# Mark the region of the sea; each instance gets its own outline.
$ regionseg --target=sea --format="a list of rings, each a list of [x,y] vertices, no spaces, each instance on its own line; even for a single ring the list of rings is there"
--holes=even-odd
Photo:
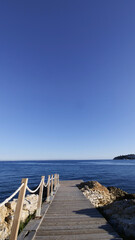
[[[32,189],[36,187],[40,182],[41,176],[45,176],[47,182],[47,176],[56,173],[60,175],[60,180],[76,180],[80,179],[84,181],[88,181],[95,180],[106,186],[114,186],[122,189],[130,193],[135,193],[135,160],[56,160],[51,160],[45,161],[0,161],[0,203],[8,197],[20,186],[22,178],[28,178],[28,186]]]

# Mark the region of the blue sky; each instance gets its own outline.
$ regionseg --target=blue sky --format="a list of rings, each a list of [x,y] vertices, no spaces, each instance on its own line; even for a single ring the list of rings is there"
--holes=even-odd
[[[67,1],[59,0],[43,0],[37,1],[33,0],[15,1],[6,0],[0,2],[0,160],[65,159],[90,159],[111,158],[117,155],[122,154],[135,153],[135,34],[135,0],[113,0],[71,0]]]

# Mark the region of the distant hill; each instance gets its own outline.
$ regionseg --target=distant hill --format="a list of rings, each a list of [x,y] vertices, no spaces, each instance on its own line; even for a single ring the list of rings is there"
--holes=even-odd
[[[130,154],[126,155],[121,155],[114,158],[114,160],[123,159],[134,159],[135,161],[135,154]]]

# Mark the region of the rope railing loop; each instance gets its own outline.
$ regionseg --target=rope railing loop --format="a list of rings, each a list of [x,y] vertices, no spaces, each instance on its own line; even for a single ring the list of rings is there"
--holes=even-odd
[[[50,181],[55,179],[55,177],[53,177],[53,174],[50,179]]]
[[[3,201],[0,205],[1,208],[3,206],[12,199],[21,189],[23,187],[24,183],[22,183],[18,189],[9,197]]]
[[[43,179],[41,179],[41,181],[37,188],[35,190],[31,190],[28,186],[28,184],[26,188],[30,193],[34,193],[37,192],[40,187],[42,183]]]
[[[47,187],[48,185],[48,181],[49,183],[48,179],[46,184],[44,181],[44,187]]]
[[[44,187],[47,187],[48,185],[48,181],[46,185],[44,181]]]
[[[50,182],[52,179],[51,177],[50,179],[48,178],[46,185],[44,181],[44,187],[47,187]]]

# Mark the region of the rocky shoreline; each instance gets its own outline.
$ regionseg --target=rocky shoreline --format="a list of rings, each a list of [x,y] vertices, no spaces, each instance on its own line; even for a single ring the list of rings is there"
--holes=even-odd
[[[128,239],[133,240],[135,239],[135,194],[130,194],[118,188],[114,187],[106,187],[102,185],[96,181],[90,181],[86,182],[83,182],[77,186],[90,201],[103,215],[123,239],[128,240]],[[17,199],[13,199],[13,201],[9,202],[2,207],[0,207],[0,240],[6,240],[10,234],[11,228],[13,221],[15,209],[16,207]],[[31,194],[26,196],[23,207],[21,218],[21,222],[24,223],[29,216],[34,214],[35,210],[36,212],[38,198],[38,194]]]
[[[10,234],[13,221],[14,217],[14,214],[17,202],[17,199],[13,199],[13,201],[11,201],[5,204],[4,206],[0,207],[0,240],[4,240],[9,238],[8,237]],[[38,196],[39,195],[33,194],[29,195],[27,195],[24,201],[23,208],[21,216],[21,222],[24,223],[29,216],[32,215],[33,215],[37,208]]]
[[[78,187],[82,191],[86,198],[88,198],[93,205],[98,209],[118,233],[122,238],[128,240],[128,239],[133,240],[135,239],[135,194],[129,194],[126,192],[118,188],[114,187],[108,187],[108,188],[100,184],[99,182],[95,181],[90,181],[86,182],[82,182]]]

